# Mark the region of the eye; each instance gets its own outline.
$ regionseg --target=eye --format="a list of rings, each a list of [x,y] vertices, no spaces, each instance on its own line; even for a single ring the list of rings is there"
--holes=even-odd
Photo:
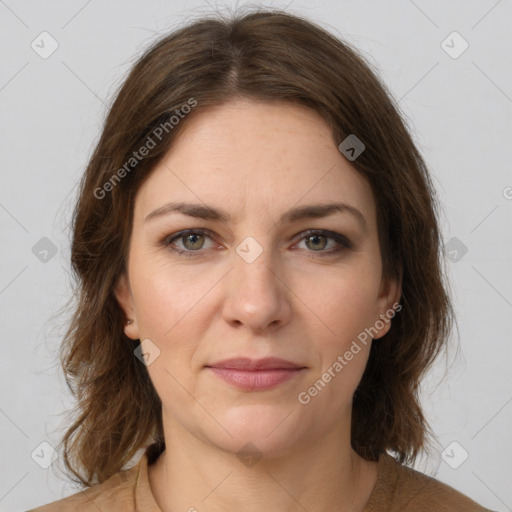
[[[352,248],[352,243],[344,236],[335,232],[323,230],[311,230],[301,233],[301,238],[298,245],[304,243],[307,251],[312,257],[333,255]],[[185,230],[171,235],[163,240],[162,244],[176,254],[186,256],[199,256],[203,249],[213,248],[214,244],[205,247],[205,239],[212,239],[210,230],[201,228]],[[329,239],[331,243],[329,248]]]
[[[165,245],[172,251],[178,254],[188,256],[194,256],[199,250],[204,248],[204,242],[205,238],[210,238],[208,235],[210,231],[203,229],[191,229],[180,232],[164,240]],[[176,241],[180,242],[184,248],[177,247],[172,244]]]
[[[312,230],[301,234],[302,238],[299,244],[304,243],[309,252],[317,253],[310,255],[314,257],[320,256],[321,257],[336,254],[348,249],[352,248],[352,243],[344,236],[338,233],[324,230]],[[328,240],[331,240],[330,250],[325,250],[329,244]]]

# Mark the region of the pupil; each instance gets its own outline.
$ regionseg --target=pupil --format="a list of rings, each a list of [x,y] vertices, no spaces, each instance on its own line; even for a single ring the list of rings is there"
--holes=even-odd
[[[319,247],[319,243],[318,242],[322,237],[322,235],[313,235],[309,237],[310,242],[312,240],[317,240],[314,242],[313,243],[315,247]],[[321,246],[321,243],[320,244]]]
[[[197,241],[197,240],[201,235],[196,235],[192,234],[187,236],[187,242],[190,242],[193,246]]]

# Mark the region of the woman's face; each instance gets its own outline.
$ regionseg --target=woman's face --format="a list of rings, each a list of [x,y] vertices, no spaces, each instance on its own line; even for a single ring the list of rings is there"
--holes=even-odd
[[[193,116],[162,162],[158,165],[137,193],[126,277],[120,279],[115,293],[127,317],[135,321],[124,329],[129,338],[144,340],[147,370],[163,405],[164,428],[180,431],[234,454],[250,442],[261,452],[277,454],[332,433],[350,431],[351,400],[366,365],[371,344],[370,331],[376,339],[387,333],[391,323],[381,321],[399,297],[399,284],[383,281],[376,220],[376,209],[370,186],[340,153],[324,120],[315,112],[289,104],[237,101]],[[217,364],[231,358],[261,359],[270,357],[283,359],[302,369],[294,369],[241,370],[239,364]],[[308,207],[341,202],[347,206],[309,214]],[[172,203],[183,205],[182,212],[167,206]]]

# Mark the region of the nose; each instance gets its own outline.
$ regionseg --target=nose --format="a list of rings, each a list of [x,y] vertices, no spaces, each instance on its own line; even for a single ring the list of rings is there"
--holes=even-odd
[[[225,298],[223,308],[223,316],[226,322],[235,327],[245,326],[255,332],[263,332],[281,327],[289,322],[291,315],[291,306],[290,301],[291,291],[283,277],[282,267],[273,252],[264,247],[262,252],[254,261],[246,260],[237,253],[233,254],[233,268],[226,277],[225,286]]]

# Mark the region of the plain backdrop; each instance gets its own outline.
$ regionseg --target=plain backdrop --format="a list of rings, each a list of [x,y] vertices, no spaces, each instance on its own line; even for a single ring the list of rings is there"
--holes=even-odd
[[[398,102],[414,137],[431,170],[443,207],[442,227],[459,328],[460,351],[452,350],[449,360],[440,359],[421,390],[425,412],[437,436],[438,446],[415,466],[496,511],[512,511],[512,444],[510,440],[512,417],[512,228],[511,118],[512,114],[512,3],[506,0],[456,1],[437,0],[357,1],[320,0],[268,3],[264,6],[285,8],[317,22],[360,49],[378,70]],[[54,316],[70,295],[68,226],[78,181],[97,140],[113,93],[139,54],[156,38],[196,18],[236,4],[209,4],[204,1],[112,1],[84,0],[39,2],[0,0],[0,41],[1,177],[0,200],[1,245],[0,304],[2,335],[0,422],[1,433],[0,511],[26,510],[76,492],[59,470],[51,451],[61,439],[65,424],[65,411],[74,403],[57,363],[57,352],[67,318]],[[452,340],[454,348],[458,340],[455,330]]]

